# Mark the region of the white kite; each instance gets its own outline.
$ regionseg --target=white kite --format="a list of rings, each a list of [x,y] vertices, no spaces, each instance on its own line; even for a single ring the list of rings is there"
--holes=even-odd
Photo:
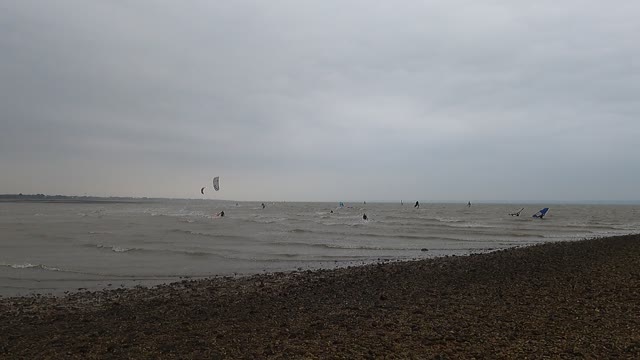
[[[213,186],[216,191],[220,190],[219,189],[219,177],[214,177],[213,180]]]

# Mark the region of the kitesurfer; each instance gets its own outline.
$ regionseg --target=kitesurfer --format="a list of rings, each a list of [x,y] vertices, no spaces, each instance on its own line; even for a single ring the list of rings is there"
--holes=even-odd
[[[415,206],[414,204],[414,208],[419,208],[420,206],[419,201],[416,201]]]
[[[221,211],[219,215],[221,216],[219,217],[224,217],[225,215],[224,211]]]
[[[263,209],[267,207],[265,205],[263,202],[261,205]]]
[[[523,208],[522,208],[516,212],[511,213],[508,215],[513,216],[517,216],[519,217],[521,212],[525,209]]]
[[[363,215],[363,220],[368,220],[368,218],[365,212]]]

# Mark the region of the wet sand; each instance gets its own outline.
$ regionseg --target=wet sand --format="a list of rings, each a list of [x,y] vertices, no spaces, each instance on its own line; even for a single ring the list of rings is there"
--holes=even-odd
[[[572,242],[552,243],[479,255],[371,265],[341,269],[259,275],[243,278],[217,278],[176,283],[157,287],[74,293],[64,297],[0,298],[0,358],[149,358],[287,358],[635,358],[640,358],[640,234]]]

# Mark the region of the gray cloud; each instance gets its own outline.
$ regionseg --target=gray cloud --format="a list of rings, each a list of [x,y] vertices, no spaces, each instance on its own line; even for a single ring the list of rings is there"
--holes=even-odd
[[[217,174],[224,180],[220,196],[231,199],[291,200],[398,199],[453,200],[638,199],[640,168],[635,144],[639,134],[640,50],[636,45],[640,5],[628,0],[607,8],[598,1],[535,2],[513,1],[408,2],[378,5],[357,1],[304,4],[294,1],[225,3],[202,1],[87,2],[66,0],[53,3],[34,1],[0,1],[0,127],[1,192],[197,197],[199,188]]]

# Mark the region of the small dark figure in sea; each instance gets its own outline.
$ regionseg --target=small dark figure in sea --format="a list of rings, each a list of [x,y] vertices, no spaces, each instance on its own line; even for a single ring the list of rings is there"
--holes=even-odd
[[[419,208],[420,206],[419,202],[417,200],[414,206],[414,208]]]
[[[267,207],[265,205],[263,202],[261,205],[263,209]]]
[[[333,214],[333,210],[331,210],[330,213]]]
[[[363,220],[368,220],[368,218],[366,214],[367,213],[363,214]]]

